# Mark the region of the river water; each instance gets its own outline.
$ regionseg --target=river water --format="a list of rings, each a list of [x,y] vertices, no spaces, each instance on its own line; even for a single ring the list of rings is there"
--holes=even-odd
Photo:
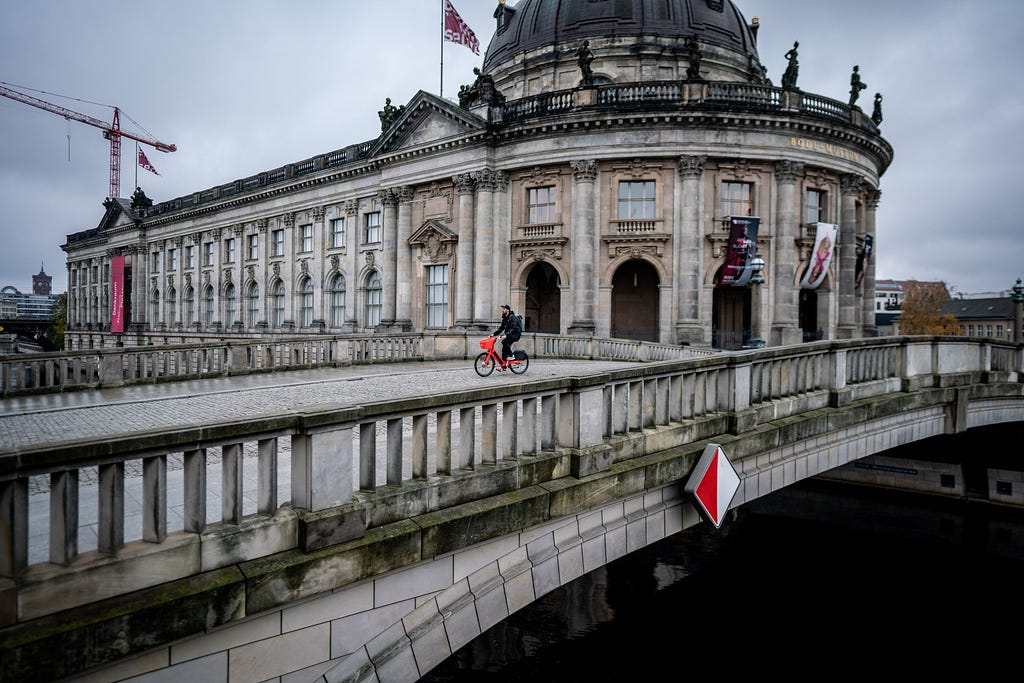
[[[703,523],[614,562],[556,590],[487,631],[421,680],[431,683],[472,681],[532,683],[583,681],[656,681],[703,677],[734,681],[740,676],[810,680],[890,680],[897,676],[959,681],[1024,680],[1024,510],[981,503],[809,481],[735,509],[719,530]],[[983,444],[988,448],[1014,448],[1019,455],[1021,441]],[[954,442],[941,436],[937,442],[948,451]]]

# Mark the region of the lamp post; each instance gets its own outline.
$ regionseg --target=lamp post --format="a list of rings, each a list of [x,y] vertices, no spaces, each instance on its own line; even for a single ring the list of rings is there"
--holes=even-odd
[[[1022,340],[1022,327],[1024,327],[1024,285],[1019,277],[1012,289],[1012,298],[1015,304],[1014,319],[1013,341],[1019,344]]]
[[[752,287],[751,292],[751,335],[744,346],[748,348],[762,348],[767,345],[760,334],[761,285],[766,281],[762,274],[766,263],[755,247],[755,252],[750,263],[752,275],[749,281]]]

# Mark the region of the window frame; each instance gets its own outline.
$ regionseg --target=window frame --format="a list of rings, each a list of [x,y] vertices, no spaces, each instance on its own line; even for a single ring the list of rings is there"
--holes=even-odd
[[[749,181],[728,180],[721,183],[720,192],[720,210],[722,219],[733,216],[746,217],[755,216],[755,190],[754,183]],[[746,197],[736,197],[734,192],[746,190]],[[737,213],[734,209],[742,207],[746,204],[746,213]]]
[[[652,220],[656,218],[657,181],[653,179],[618,180],[617,207],[617,220],[623,221],[630,220]]]
[[[424,280],[425,285],[424,308],[424,328],[448,328],[449,292],[449,263],[432,264],[425,267]]]

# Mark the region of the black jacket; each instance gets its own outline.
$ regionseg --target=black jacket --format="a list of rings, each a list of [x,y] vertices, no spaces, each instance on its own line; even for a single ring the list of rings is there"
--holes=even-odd
[[[508,338],[519,339],[522,333],[522,328],[519,321],[519,317],[511,310],[507,315],[503,315],[502,321],[500,327],[492,334],[495,336],[504,333]]]

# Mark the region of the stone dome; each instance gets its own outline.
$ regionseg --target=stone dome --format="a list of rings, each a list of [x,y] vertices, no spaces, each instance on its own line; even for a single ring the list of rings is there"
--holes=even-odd
[[[600,71],[602,50],[607,54],[605,73],[610,71],[613,63],[627,47],[634,55],[661,61],[670,61],[685,55],[684,41],[693,36],[700,41],[708,71],[707,80],[736,80],[760,82],[764,79],[756,46],[756,26],[752,27],[731,0],[521,0],[513,6],[502,3],[495,11],[496,29],[485,54],[483,70],[502,82],[508,70],[522,71],[528,63],[543,61],[546,54],[553,53],[566,56],[587,40],[596,57],[595,72]],[[616,80],[614,74],[608,73],[607,80]]]

